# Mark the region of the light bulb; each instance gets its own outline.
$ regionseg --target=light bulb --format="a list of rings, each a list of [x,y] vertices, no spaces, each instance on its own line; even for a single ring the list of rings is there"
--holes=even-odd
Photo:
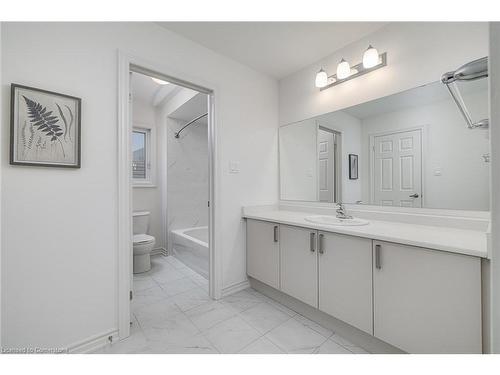
[[[337,68],[337,78],[340,79],[344,79],[348,77],[351,73],[351,71],[349,63],[344,59],[342,59],[338,65]]]
[[[363,55],[363,67],[366,69],[371,68],[379,64],[379,55],[377,49],[369,45],[369,46]]]
[[[321,88],[327,86],[328,81],[328,77],[326,72],[322,69],[316,74],[315,85],[316,87]]]
[[[169,82],[156,78],[152,77],[150,77],[154,82],[158,84],[163,85],[169,84]]]

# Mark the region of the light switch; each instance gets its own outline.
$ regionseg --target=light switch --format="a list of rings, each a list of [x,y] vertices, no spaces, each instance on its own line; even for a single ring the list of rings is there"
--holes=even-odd
[[[235,161],[231,161],[229,164],[229,173],[231,173],[236,174],[240,172],[240,163]]]

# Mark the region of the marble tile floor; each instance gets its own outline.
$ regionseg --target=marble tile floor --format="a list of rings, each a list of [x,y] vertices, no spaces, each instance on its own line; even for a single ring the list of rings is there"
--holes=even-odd
[[[156,353],[187,354],[214,353],[271,354],[301,354],[305,353],[330,354],[368,354],[366,351],[327,329],[254,290],[249,288],[226,297],[218,301],[211,300],[208,295],[208,282],[174,257],[165,257],[160,255],[152,257],[152,268],[149,272],[134,276],[133,284],[134,296],[132,303],[132,313],[131,335],[126,339],[112,344],[95,352],[104,354],[123,353],[152,354]]]

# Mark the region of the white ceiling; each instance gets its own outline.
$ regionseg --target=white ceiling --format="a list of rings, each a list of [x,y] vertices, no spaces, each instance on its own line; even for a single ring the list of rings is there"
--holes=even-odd
[[[326,57],[335,51],[379,29],[388,23],[381,22],[159,22],[158,24],[221,54],[238,61],[268,75],[280,79]]]
[[[169,115],[169,117],[177,119],[188,122],[199,116],[208,112],[208,99],[206,94],[199,93],[192,98]],[[208,121],[208,117],[204,117],[196,122],[198,123],[207,125]]]
[[[134,72],[133,71],[131,79],[131,87],[132,93],[134,98],[138,99],[155,106],[161,103],[168,96],[175,93],[174,92],[180,88],[173,84],[161,85],[153,81],[149,76]]]

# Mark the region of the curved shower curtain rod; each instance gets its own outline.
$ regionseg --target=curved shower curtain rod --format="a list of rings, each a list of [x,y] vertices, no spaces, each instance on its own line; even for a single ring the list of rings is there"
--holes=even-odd
[[[195,118],[184,125],[179,131],[175,133],[175,138],[179,138],[180,137],[180,133],[186,128],[190,125],[194,123],[200,119],[208,115],[208,111],[207,113],[201,115]]]

